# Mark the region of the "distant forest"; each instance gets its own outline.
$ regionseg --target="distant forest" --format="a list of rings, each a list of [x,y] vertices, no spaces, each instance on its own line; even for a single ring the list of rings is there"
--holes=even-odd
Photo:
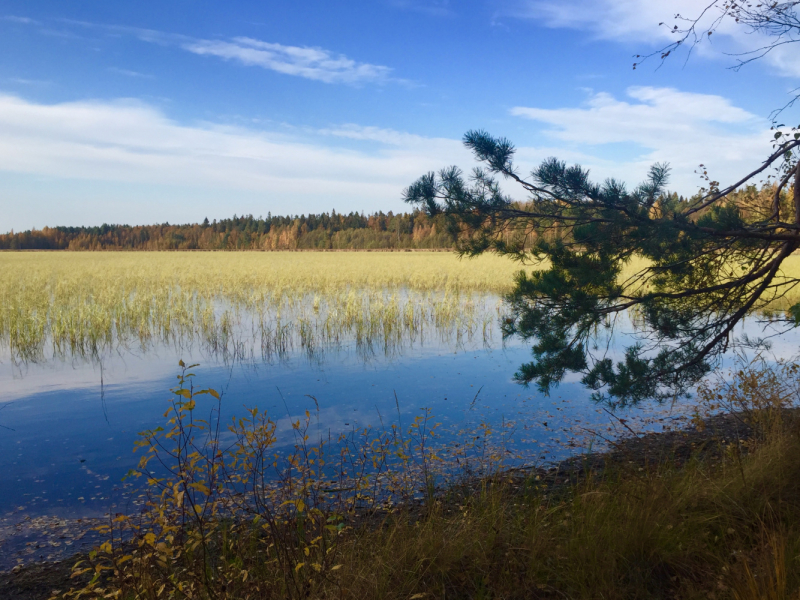
[[[0,250],[292,250],[448,249],[454,247],[455,240],[440,217],[432,218],[418,211],[407,214],[377,213],[366,216],[358,213],[342,214],[334,212],[314,215],[253,217],[249,215],[209,222],[207,218],[200,224],[173,225],[169,224],[135,226],[123,225],[105,225],[94,227],[48,227],[38,230],[0,234]]]
[[[336,212],[295,216],[271,216],[255,218],[251,215],[209,222],[207,218],[200,224],[173,225],[169,224],[133,226],[125,225],[105,225],[94,227],[46,227],[42,229],[0,234],[0,250],[319,250],[358,250],[453,249],[457,242],[457,229],[447,223],[444,215],[431,216],[416,210],[410,213],[341,214]],[[774,184],[765,182],[760,189],[752,184],[729,195],[728,206],[742,219],[749,222],[764,218],[773,211]],[[790,192],[780,194],[781,211],[794,210]],[[671,198],[688,207],[691,201],[672,193]],[[524,228],[517,230],[527,236],[526,247],[535,236]],[[515,207],[524,211],[530,206],[521,202]],[[696,214],[700,219],[710,208]],[[660,210],[660,201],[651,210]]]

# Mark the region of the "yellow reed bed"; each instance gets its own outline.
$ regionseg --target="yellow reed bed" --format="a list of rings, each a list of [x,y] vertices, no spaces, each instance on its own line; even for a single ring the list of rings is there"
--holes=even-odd
[[[800,279],[800,254],[793,254],[784,260],[780,270],[773,282],[777,287],[764,296],[765,301],[774,298],[771,302],[767,302],[764,311],[768,313],[774,311],[784,311],[800,301],[800,286],[793,286],[786,281],[795,278]],[[624,281],[640,272],[648,266],[649,261],[636,256],[625,265],[620,276],[620,280]],[[730,272],[726,275],[741,275],[743,267],[730,266]]]
[[[246,342],[268,356],[299,348],[309,352],[353,341],[368,348],[386,348],[433,333],[458,340],[476,335],[491,338],[499,309],[496,295],[508,291],[521,264],[491,254],[465,260],[446,252],[422,252],[264,253],[260,252],[104,253],[28,252],[0,254],[0,271],[4,279],[0,291],[0,350],[22,360],[39,360],[54,355],[94,355],[118,345],[147,346],[152,343],[181,343],[199,340],[212,351],[228,352]],[[769,307],[781,311],[800,300],[800,291],[793,290]],[[784,276],[800,276],[800,256],[791,256],[784,265]],[[625,279],[646,266],[643,260],[632,260],[621,274]]]
[[[266,353],[290,348],[293,335],[304,349],[351,338],[368,344],[396,342],[404,335],[420,335],[427,325],[441,333],[456,326],[456,336],[472,332],[480,326],[485,333],[488,314],[475,298],[508,290],[518,266],[509,260],[491,256],[460,260],[451,253],[428,252],[400,253],[119,253],[32,253],[0,253],[0,270],[5,278],[0,291],[0,347],[10,348],[13,355],[32,360],[45,357],[50,344],[55,354],[93,354],[120,342],[146,344],[153,340],[178,342],[199,337],[214,349],[227,347],[234,335],[242,336],[244,325]]]
[[[170,253],[120,252],[98,253],[27,252],[23,253],[0,253],[0,268],[6,279],[5,286],[21,281],[58,279],[67,283],[87,278],[93,288],[104,287],[104,281],[153,281],[190,286],[196,289],[222,286],[231,292],[242,293],[246,288],[261,287],[307,292],[346,287],[406,287],[418,290],[504,291],[509,287],[513,273],[519,269],[519,265],[507,259],[491,255],[470,259],[460,259],[450,252],[353,252],[331,253],[303,252],[192,252]]]

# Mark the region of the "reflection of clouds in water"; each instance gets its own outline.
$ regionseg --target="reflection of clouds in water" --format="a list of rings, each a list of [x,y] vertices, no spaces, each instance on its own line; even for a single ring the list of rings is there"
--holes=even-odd
[[[691,404],[638,407],[610,415],[588,401],[588,391],[579,384],[580,375],[569,375],[549,398],[511,381],[519,365],[531,359],[529,345],[516,339],[491,351],[479,339],[459,345],[426,336],[423,344],[416,342],[397,355],[377,354],[365,362],[353,344],[343,344],[340,351],[322,353],[322,360],[309,360],[304,352],[295,352],[284,361],[240,360],[228,363],[195,345],[191,351],[163,344],[147,352],[130,350],[104,354],[102,368],[105,404],[100,403],[100,364],[89,361],[58,361],[14,366],[5,354],[0,365],[1,400],[7,408],[0,412],[0,423],[16,431],[0,431],[0,512],[48,489],[48,496],[72,490],[70,510],[101,511],[99,503],[140,457],[130,451],[139,431],[161,425],[178,372],[178,359],[198,363],[195,389],[213,387],[222,393],[222,444],[234,441],[227,428],[232,416],[245,417],[245,407],[257,407],[277,423],[278,450],[284,453],[296,443],[292,423],[305,420],[305,410],[310,411],[309,444],[324,440],[336,443],[340,435],[369,426],[375,435],[400,422],[405,433],[423,407],[430,407],[434,422],[442,423],[435,443],[448,447],[450,455],[465,451],[464,444],[470,440],[469,452],[495,452],[510,464],[555,460],[586,451],[591,446],[595,452],[630,428],[639,433],[678,425]],[[773,339],[772,353],[781,358],[796,355],[799,333],[791,331],[783,337]],[[632,337],[624,335],[608,344],[608,351],[616,357]],[[736,334],[756,335],[762,326],[751,319]],[[199,404],[204,417],[215,403],[206,395]],[[494,430],[487,440],[480,425],[485,423]],[[46,511],[53,501],[34,505],[36,511]],[[83,469],[78,464],[78,458],[89,458]],[[318,399],[319,413],[308,394]]]
[[[5,350],[0,355],[0,381],[3,385],[0,391],[0,403],[6,402],[32,395],[66,390],[99,388],[102,374],[104,386],[134,386],[144,384],[167,377],[177,372],[177,365],[183,353],[166,348],[153,349],[153,354],[141,354],[137,352],[109,352],[98,360],[74,358],[70,360],[51,360],[34,363],[21,363],[13,361]]]
[[[353,325],[338,323],[344,317],[336,317],[332,328],[329,313],[337,313],[340,307],[323,305],[321,310],[310,310],[313,300],[312,296],[300,299],[267,317],[266,331],[274,336],[278,324],[283,321],[288,332],[285,350],[276,350],[275,345],[260,334],[263,327],[259,317],[246,311],[237,314],[231,333],[209,343],[198,331],[168,342],[159,341],[157,336],[143,344],[129,340],[104,350],[97,356],[57,356],[37,361],[20,361],[14,358],[6,345],[0,343],[0,382],[7,383],[0,392],[0,403],[42,392],[96,387],[103,377],[104,386],[135,385],[168,376],[176,371],[178,360],[215,367],[224,365],[232,370],[270,368],[303,369],[310,365],[321,370],[330,365],[374,365],[379,369],[384,363],[427,352],[447,351],[456,352],[503,347],[497,324],[499,297],[491,294],[460,294],[451,306],[447,305],[446,295],[429,293],[415,295],[402,291],[371,296],[386,297],[378,303],[399,297],[399,307],[412,306],[420,313],[408,322],[388,323],[377,306],[378,321],[366,314],[367,331]],[[468,309],[465,314],[447,313],[447,320],[437,313],[442,302],[449,311],[459,307]],[[221,304],[213,311],[219,315],[225,312]]]
[[[308,400],[311,405],[308,409],[310,413],[310,419],[307,432],[310,438],[309,443],[315,443],[320,439],[328,440],[329,436],[334,440],[342,434],[350,432],[354,428],[367,427],[371,424],[359,422],[356,418],[348,418],[345,412],[353,410],[346,406],[325,408],[316,413],[312,401]],[[276,424],[276,432],[279,444],[291,444],[295,442],[294,425],[299,422],[301,431],[305,429],[307,415],[303,412],[276,418],[273,414],[273,419]]]
[[[416,346],[445,345],[457,350],[478,342],[489,348],[499,333],[497,319],[501,311],[501,300],[496,294],[460,291],[422,292],[405,288],[393,289],[352,288],[348,286],[320,295],[302,292],[273,291],[250,299],[175,293],[174,305],[153,304],[146,291],[135,297],[148,308],[135,319],[120,319],[115,305],[96,301],[93,297],[84,298],[85,303],[67,310],[79,312],[89,306],[93,316],[72,319],[72,327],[63,327],[49,312],[35,313],[35,334],[0,339],[0,345],[10,345],[5,352],[14,361],[46,364],[49,359],[66,361],[76,359],[97,362],[114,353],[156,353],[163,348],[177,350],[184,355],[196,355],[227,364],[246,362],[280,363],[302,355],[310,363],[322,364],[327,355],[353,354],[366,363],[382,358],[394,359]]]

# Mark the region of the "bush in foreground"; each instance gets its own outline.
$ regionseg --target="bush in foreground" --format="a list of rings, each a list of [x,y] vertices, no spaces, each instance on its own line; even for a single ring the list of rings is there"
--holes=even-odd
[[[293,426],[298,436],[294,454],[272,453],[275,425],[255,412],[232,426],[226,436],[217,435],[212,421],[199,421],[193,414],[199,393],[183,385],[176,389],[168,429],[146,433],[141,443],[148,451],[140,466],[154,492],[143,515],[117,517],[107,542],[74,570],[75,574],[96,573],[90,584],[63,595],[70,598],[189,598],[193,599],[320,598],[799,598],[800,589],[800,426],[785,405],[794,401],[794,387],[784,385],[797,369],[742,370],[727,387],[710,386],[700,394],[707,404],[729,401],[750,411],[738,413],[758,432],[748,442],[715,440],[716,452],[699,452],[679,468],[666,455],[656,464],[635,455],[600,469],[587,468],[569,482],[544,482],[541,473],[523,477],[503,471],[436,493],[430,481],[436,456],[421,433],[427,422],[420,418],[408,437],[400,432],[337,445],[334,458],[322,443],[310,447],[301,422]],[[425,501],[412,501],[421,487]],[[339,473],[336,485],[324,474]]]

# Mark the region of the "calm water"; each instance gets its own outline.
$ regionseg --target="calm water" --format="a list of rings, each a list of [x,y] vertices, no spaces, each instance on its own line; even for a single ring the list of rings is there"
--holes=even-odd
[[[613,438],[615,421],[588,400],[588,393],[574,380],[565,382],[548,398],[512,382],[515,369],[530,357],[527,345],[513,340],[503,346],[495,331],[492,347],[481,341],[426,340],[371,355],[348,345],[312,358],[299,351],[271,364],[257,359],[229,361],[196,350],[160,347],[144,352],[125,350],[107,354],[100,360],[55,360],[40,364],[19,365],[0,354],[0,553],[7,560],[26,547],[30,556],[46,556],[36,549],[36,533],[20,534],[19,523],[38,523],[43,529],[51,522],[97,517],[131,508],[121,479],[139,460],[132,450],[138,432],[160,425],[179,371],[178,360],[197,362],[195,386],[214,388],[223,393],[223,421],[242,414],[245,406],[257,406],[277,421],[285,443],[291,443],[290,423],[315,407],[311,395],[320,403],[319,428],[334,435],[354,428],[399,422],[406,427],[424,406],[430,408],[443,427],[442,441],[485,420],[504,432],[509,449],[523,454],[526,462],[553,460],[579,451],[595,430]],[[675,425],[683,415],[682,408],[645,406],[625,413],[641,430]],[[775,356],[792,357],[797,351],[799,337],[793,332],[774,341]],[[757,331],[753,321],[746,329]]]

